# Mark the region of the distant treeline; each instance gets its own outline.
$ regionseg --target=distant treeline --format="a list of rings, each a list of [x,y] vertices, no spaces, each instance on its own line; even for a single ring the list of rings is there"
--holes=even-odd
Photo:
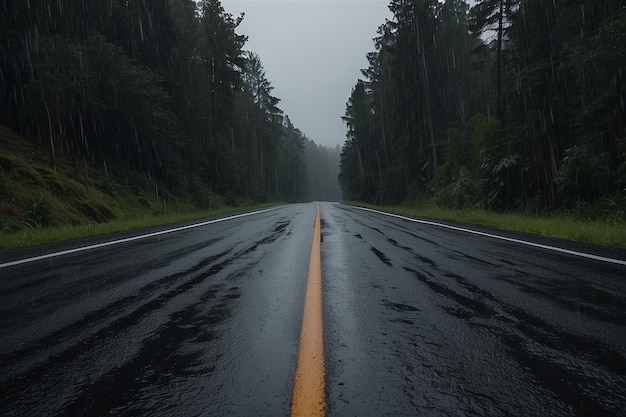
[[[308,200],[315,201],[342,201],[342,196],[340,186],[338,180],[341,148],[339,146],[332,148],[318,145],[311,140],[307,140],[305,144],[305,152],[307,171],[309,177],[308,192]]]
[[[430,200],[445,207],[532,211],[586,207],[586,213],[599,216],[608,211],[624,214],[626,210],[626,11],[623,0],[478,0],[472,9],[463,0],[391,0],[389,7],[394,17],[379,27],[374,52],[368,53],[369,67],[362,71],[364,79],[357,82],[348,101],[344,119],[348,127],[348,138],[342,151],[340,182],[346,198],[382,204]]]
[[[103,0],[24,1],[8,0],[0,4],[0,63],[2,69],[0,91],[0,123],[44,142],[50,147],[50,164],[55,165],[55,150],[69,153],[81,164],[99,164],[109,173],[139,172],[176,193],[188,192],[202,203],[209,192],[225,196],[228,202],[273,200],[294,201],[306,198],[309,188],[304,151],[307,139],[278,108],[279,99],[272,95],[272,88],[257,54],[243,51],[246,38],[235,31],[243,18],[226,13],[218,0],[145,0],[141,1]]]

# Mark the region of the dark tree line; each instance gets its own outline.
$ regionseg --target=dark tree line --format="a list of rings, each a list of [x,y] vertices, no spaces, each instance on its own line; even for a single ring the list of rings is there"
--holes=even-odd
[[[339,165],[341,148],[338,146],[334,148],[318,145],[310,139],[305,142],[305,154],[307,170],[309,180],[308,197],[307,199],[313,201],[341,201],[342,198],[341,191],[337,178],[339,173]]]
[[[623,0],[553,0],[481,0],[471,9],[464,0],[392,0],[389,5],[394,17],[380,26],[374,42],[376,50],[368,54],[369,66],[353,89],[346,107],[347,140],[342,150],[340,180],[344,197],[373,203],[394,204],[429,199],[448,207],[480,207],[501,210],[537,210],[585,205],[626,211],[626,163],[625,97],[626,89],[626,9]]]
[[[70,153],[78,166],[98,164],[113,175],[138,172],[176,192],[187,191],[200,198],[209,191],[225,196],[231,201],[276,199],[293,201],[305,198],[308,184],[304,154],[305,138],[282,113],[258,56],[243,50],[246,38],[235,32],[244,16],[235,17],[225,12],[219,0],[96,0],[92,1],[72,0],[49,2],[9,0],[0,3],[0,123],[49,144],[51,166],[55,165],[55,152]]]

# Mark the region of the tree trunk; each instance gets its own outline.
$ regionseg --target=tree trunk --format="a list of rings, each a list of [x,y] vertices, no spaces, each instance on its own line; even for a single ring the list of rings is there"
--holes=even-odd
[[[378,151],[375,151],[379,174],[379,191],[380,197],[379,202],[379,206],[382,206],[383,200],[383,196],[382,189],[383,191],[382,184],[383,181],[382,176],[382,172],[379,158]]]
[[[49,108],[44,94],[44,104],[46,109],[48,122],[49,134],[49,141],[50,161],[50,165],[52,169],[56,172],[56,166],[54,146],[51,117]],[[43,91],[42,94],[43,96]]]
[[[260,161],[260,177],[263,185],[265,185],[264,180],[264,147],[263,140],[261,140],[261,144]]]
[[[422,55],[423,71],[422,75],[423,79],[424,94],[425,110],[424,116],[426,120],[427,131],[430,141],[430,146],[432,150],[433,166],[433,176],[437,171],[438,166],[437,161],[437,154],[432,115],[432,109],[431,100],[429,88],[426,59],[422,50]]]
[[[503,24],[504,0],[500,0],[499,6],[498,25],[497,65],[497,73],[496,96],[496,117],[502,121],[501,106],[501,58],[502,50],[503,28]]]

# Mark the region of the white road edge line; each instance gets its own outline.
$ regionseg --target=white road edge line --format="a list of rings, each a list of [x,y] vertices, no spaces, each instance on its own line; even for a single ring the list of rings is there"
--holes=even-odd
[[[211,220],[193,224],[141,235],[139,235],[127,238],[81,247],[71,249],[18,260],[0,264],[0,269],[46,259],[65,255],[114,245],[166,234],[194,228],[225,221],[263,213],[273,210],[272,208],[257,211],[239,214],[237,215],[221,218]]]
[[[511,238],[464,228],[426,220],[421,220],[400,215],[362,207],[350,206],[360,210],[372,212],[409,221],[422,224],[440,227],[452,230],[464,232],[491,238],[529,246],[558,252],[566,254],[595,260],[610,263],[626,266],[626,261],[618,259],[608,258],[591,254],[584,253],[547,245]]]

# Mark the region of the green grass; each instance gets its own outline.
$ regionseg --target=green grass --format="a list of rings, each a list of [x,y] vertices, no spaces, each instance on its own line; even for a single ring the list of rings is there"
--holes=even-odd
[[[345,202],[351,205],[376,209],[388,212],[423,218],[452,221],[463,224],[485,226],[504,230],[517,231],[576,241],[592,243],[600,245],[626,248],[626,224],[619,221],[586,220],[579,220],[568,214],[557,214],[549,216],[539,216],[510,213],[498,213],[481,210],[450,210],[431,206],[421,207],[396,206],[382,207],[355,202]]]
[[[144,228],[153,226],[174,224],[189,220],[193,220],[207,218],[237,212],[274,206],[275,204],[265,204],[243,207],[222,207],[218,209],[203,211],[185,211],[160,215],[145,215],[141,217],[126,219],[117,219],[109,222],[59,226],[55,227],[40,227],[26,228],[9,234],[0,234],[0,249],[10,249],[68,240]]]
[[[220,196],[213,193],[206,187],[198,187],[192,192],[183,189],[177,190],[175,195],[144,175],[136,172],[124,171],[110,163],[106,173],[101,163],[85,164],[58,150],[56,154],[56,170],[50,167],[47,146],[28,139],[5,127],[0,125],[0,249],[8,249],[111,233],[202,218],[267,206],[273,204],[257,205],[243,203],[234,207],[228,206]],[[165,214],[162,200],[164,196],[168,200]],[[198,204],[198,195],[202,201]]]

